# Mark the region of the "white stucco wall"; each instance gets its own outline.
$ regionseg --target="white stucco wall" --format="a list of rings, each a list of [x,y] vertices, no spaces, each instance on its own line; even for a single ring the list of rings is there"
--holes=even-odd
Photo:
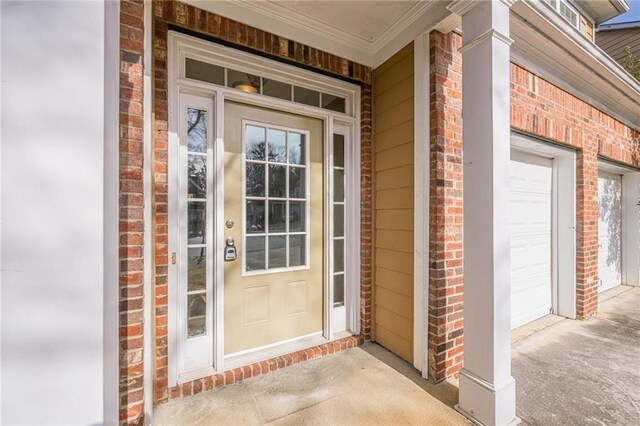
[[[0,168],[1,314],[1,424],[100,424],[117,420],[117,268],[114,281],[104,280],[114,276],[114,241],[117,246],[117,217],[105,217],[105,211],[113,211],[114,178],[117,192],[117,131],[112,120],[117,120],[117,61],[117,36],[108,32],[117,29],[117,15],[111,6],[100,1],[82,2],[1,2],[2,122]],[[113,22],[105,26],[105,13]]]

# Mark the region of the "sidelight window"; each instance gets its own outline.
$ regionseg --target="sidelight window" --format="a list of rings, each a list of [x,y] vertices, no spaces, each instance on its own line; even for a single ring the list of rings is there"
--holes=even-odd
[[[333,136],[333,198],[332,202],[333,206],[333,283],[334,288],[333,295],[333,301],[334,307],[344,306],[345,296],[344,286],[345,278],[345,154],[345,136],[336,132]]]
[[[208,111],[196,108],[186,108],[187,131],[187,228],[188,232],[186,244],[187,255],[187,334],[189,338],[205,335],[207,331],[206,312],[207,299],[206,272],[207,232],[206,227],[207,195],[207,170],[208,126]]]

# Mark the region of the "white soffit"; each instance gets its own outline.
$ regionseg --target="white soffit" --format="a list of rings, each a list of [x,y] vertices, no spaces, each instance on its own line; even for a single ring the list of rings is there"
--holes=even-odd
[[[407,44],[411,42],[421,33],[430,28],[449,14],[445,7],[447,2],[432,0],[408,0],[346,1],[324,0],[288,1],[276,0],[241,0],[231,1],[209,0],[184,0],[185,3],[286,38],[374,68],[378,66]]]
[[[512,60],[553,83],[606,113],[634,128],[640,128],[640,84],[599,48],[580,34],[559,16],[553,13],[542,5],[537,5],[531,0],[524,0],[516,3],[512,8],[511,23],[511,36],[515,41],[511,48]]]

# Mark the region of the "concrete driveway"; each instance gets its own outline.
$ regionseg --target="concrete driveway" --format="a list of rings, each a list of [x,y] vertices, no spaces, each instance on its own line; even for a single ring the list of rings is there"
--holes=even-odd
[[[543,319],[538,322],[542,329],[517,341],[513,346],[513,356],[512,367],[517,389],[517,413],[525,425],[640,425],[640,288],[621,286],[602,294],[598,314],[587,321],[582,321]],[[518,337],[526,328],[514,332],[514,338]],[[537,324],[532,324],[528,329],[535,329]]]

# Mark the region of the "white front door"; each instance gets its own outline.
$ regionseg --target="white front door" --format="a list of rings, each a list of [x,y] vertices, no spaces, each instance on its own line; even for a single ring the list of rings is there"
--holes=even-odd
[[[510,221],[511,243],[511,290],[512,304],[511,327],[516,328],[550,313],[552,306],[552,251],[551,246],[552,224],[552,160],[518,152],[512,152],[511,160]]]
[[[622,187],[621,176],[601,171],[598,176],[599,207],[598,238],[599,246],[598,259],[599,291],[601,292],[621,284],[621,207]]]

